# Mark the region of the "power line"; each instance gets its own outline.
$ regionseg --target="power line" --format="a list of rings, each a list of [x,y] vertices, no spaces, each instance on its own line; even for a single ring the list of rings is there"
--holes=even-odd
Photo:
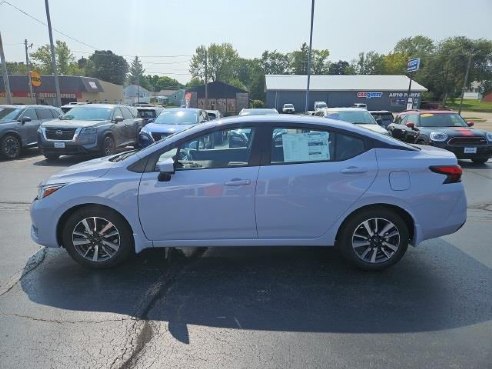
[[[14,5],[9,2],[4,0],[4,1],[0,2],[0,6],[1,5],[5,4],[10,6],[28,17],[45,26],[47,26],[47,24],[41,20],[35,17],[23,10]],[[53,28],[54,31],[78,43],[93,49],[96,50],[97,48],[84,42],[77,39],[65,33],[60,31],[55,28]]]

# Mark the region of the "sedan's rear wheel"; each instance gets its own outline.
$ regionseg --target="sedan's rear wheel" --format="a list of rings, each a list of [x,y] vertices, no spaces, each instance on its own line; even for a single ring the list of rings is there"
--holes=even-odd
[[[365,270],[382,270],[394,264],[400,260],[407,250],[409,239],[409,233],[407,225],[397,213],[391,210],[380,207],[363,210],[357,213],[345,222],[340,232],[337,244],[345,258],[354,265]]]
[[[132,253],[134,249],[133,237],[130,228],[126,222],[119,214],[112,210],[107,208],[96,206],[90,206],[78,210],[69,217],[63,228],[63,244],[72,258],[82,265],[91,268],[107,268],[115,266],[126,260]]]
[[[0,142],[0,151],[2,155],[3,156],[8,159],[15,159],[19,157],[20,156],[21,148],[21,144],[18,138],[10,134],[9,134],[2,138]]]

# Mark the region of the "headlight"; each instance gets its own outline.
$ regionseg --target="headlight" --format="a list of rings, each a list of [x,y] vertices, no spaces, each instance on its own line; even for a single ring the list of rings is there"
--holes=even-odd
[[[61,188],[65,186],[65,184],[53,184],[51,185],[40,185],[38,188],[38,197],[37,195],[38,200],[42,199],[52,194]]]
[[[486,132],[486,137],[489,142],[492,142],[492,132]]]
[[[97,129],[95,128],[82,128],[80,132],[80,135],[88,135],[95,134],[97,133]]]
[[[431,141],[442,142],[446,141],[448,139],[448,135],[446,133],[440,132],[432,132],[431,131],[430,136]]]

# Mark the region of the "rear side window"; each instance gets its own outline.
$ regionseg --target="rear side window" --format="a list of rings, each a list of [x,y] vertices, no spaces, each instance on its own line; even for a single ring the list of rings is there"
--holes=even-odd
[[[53,115],[51,114],[50,109],[46,109],[38,108],[39,109],[35,109],[37,114],[38,118],[42,120],[51,119],[53,119]]]
[[[352,136],[327,130],[318,130],[291,128],[275,128],[272,135],[271,164],[303,163],[310,162],[337,161],[341,161],[349,159],[358,155],[365,151],[365,145],[362,139]]]

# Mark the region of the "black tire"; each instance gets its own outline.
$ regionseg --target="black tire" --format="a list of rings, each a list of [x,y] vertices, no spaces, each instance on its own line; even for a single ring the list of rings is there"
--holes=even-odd
[[[61,155],[57,154],[53,154],[51,153],[49,154],[44,154],[46,160],[49,161],[56,161],[59,157]]]
[[[0,142],[0,152],[2,156],[6,158],[11,160],[16,159],[20,156],[21,150],[21,143],[19,139],[15,136],[11,134],[8,134],[2,138]]]
[[[345,221],[341,228],[337,242],[337,246],[345,259],[358,268],[365,270],[383,270],[398,262],[403,256],[408,248],[409,238],[409,233],[407,225],[397,213],[389,209],[382,207],[373,207],[357,212]],[[378,234],[373,231],[379,230]]]
[[[62,236],[63,244],[67,251],[74,260],[83,266],[94,269],[99,269],[110,268],[119,265],[130,257],[134,252],[134,242],[131,229],[125,219],[112,209],[100,206],[87,206],[76,211],[69,217],[63,226],[63,232]],[[97,234],[93,233],[95,228]]]
[[[474,158],[470,160],[472,161],[472,162],[476,164],[485,164],[488,160],[488,158]]]
[[[115,142],[112,136],[108,135],[106,136],[105,136],[102,143],[102,147],[101,152],[103,156],[108,156],[114,154],[116,150],[115,143]]]

